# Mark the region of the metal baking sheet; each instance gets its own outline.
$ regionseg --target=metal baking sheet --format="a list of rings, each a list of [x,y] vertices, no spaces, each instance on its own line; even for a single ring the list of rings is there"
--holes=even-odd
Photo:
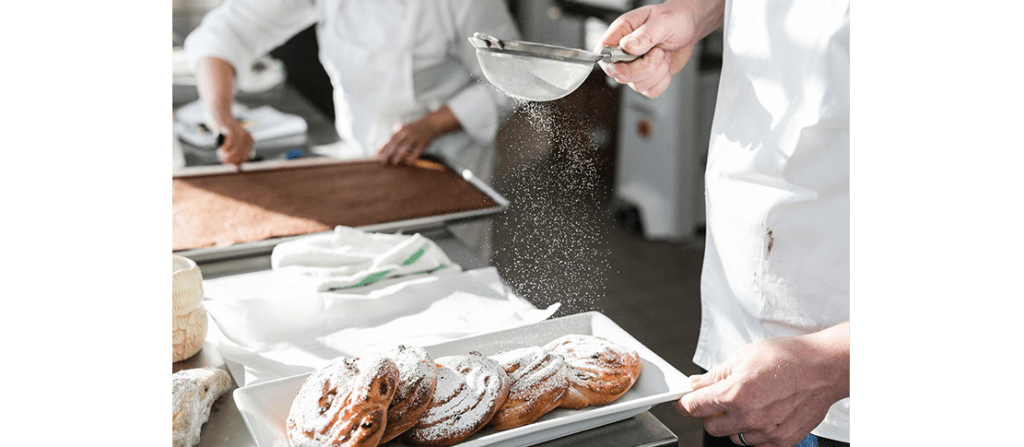
[[[462,170],[461,174],[464,180],[494,201],[497,205],[492,207],[411,219],[400,220],[355,227],[366,232],[405,233],[441,227],[449,223],[482,218],[500,213],[508,207],[509,201],[468,170]],[[223,247],[206,247],[173,251],[173,253],[189,258],[198,263],[212,262],[245,257],[266,255],[271,253],[277,244],[310,235],[330,233],[331,230],[300,235],[270,238],[265,240],[235,244]],[[299,167],[338,163],[337,159],[317,158],[291,160],[276,160],[243,164],[242,169],[248,171],[272,170],[287,167]],[[234,172],[236,168],[232,166],[216,165],[192,167],[175,171],[173,177],[180,178]]]

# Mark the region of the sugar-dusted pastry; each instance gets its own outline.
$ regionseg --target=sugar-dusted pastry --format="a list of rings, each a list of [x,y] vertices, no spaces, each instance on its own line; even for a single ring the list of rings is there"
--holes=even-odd
[[[221,369],[212,367],[180,370],[172,375],[172,437],[174,447],[191,447],[200,441],[201,426],[208,420],[211,409],[215,401],[229,390],[232,382],[227,372]]]
[[[639,377],[642,367],[642,363],[636,351],[603,338],[595,336],[571,334],[559,338],[545,345],[546,350],[562,356],[570,369],[569,379],[571,388],[566,399],[560,406],[567,408],[577,409],[592,405],[598,405],[611,402],[620,397],[630,389]]]
[[[409,347],[401,345],[382,354],[394,361],[400,372],[396,393],[388,409],[386,429],[380,443],[385,443],[393,439],[413,426],[428,408],[436,386],[437,378],[437,368],[433,360],[425,349],[418,347]]]
[[[437,384],[430,406],[418,422],[398,438],[404,444],[416,446],[450,446],[463,441],[484,427],[507,398],[510,386],[508,376],[497,362],[478,353],[473,352],[468,355],[445,356],[437,359]]]
[[[496,430],[507,430],[531,423],[550,411],[560,406],[566,396],[570,386],[567,366],[561,356],[550,352],[538,346],[500,352],[490,357],[503,367],[511,382],[509,395],[487,427]]]
[[[356,358],[339,357],[327,365],[314,371],[306,380],[292,403],[286,423],[287,434],[292,447],[373,447],[377,445],[385,432],[388,407],[395,393],[400,374],[394,362],[380,354]]]

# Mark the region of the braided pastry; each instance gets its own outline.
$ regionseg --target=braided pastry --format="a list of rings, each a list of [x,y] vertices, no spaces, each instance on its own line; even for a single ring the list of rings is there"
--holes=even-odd
[[[556,408],[562,403],[569,389],[569,371],[564,360],[559,355],[551,353],[537,346],[500,352],[491,357],[501,365],[510,378],[511,384],[509,396],[488,425],[491,430],[506,430],[522,426],[533,422],[543,415]]]
[[[496,361],[474,352],[467,355],[448,356],[437,359],[437,384],[430,406],[415,426],[401,435],[399,439],[405,444],[417,446],[450,446],[463,441],[484,427],[507,398],[510,386],[508,376]]]
[[[567,397],[560,406],[566,408],[577,409],[592,405],[598,405],[611,402],[620,397],[630,389],[640,375],[642,365],[638,352],[598,336],[570,334],[556,339],[546,345],[545,349],[553,353],[561,355],[570,369],[570,389]]]
[[[394,362],[383,356],[374,356],[351,359],[339,357],[326,366],[315,371],[306,379],[291,406],[286,424],[288,438],[293,447],[373,447],[378,444],[385,430],[388,407],[395,393],[400,373]]]
[[[394,361],[399,370],[400,374],[396,392],[387,412],[387,426],[380,442],[385,443],[393,439],[413,426],[427,409],[431,401],[437,381],[437,369],[434,362],[425,349],[418,347],[408,347],[401,345],[383,354]]]

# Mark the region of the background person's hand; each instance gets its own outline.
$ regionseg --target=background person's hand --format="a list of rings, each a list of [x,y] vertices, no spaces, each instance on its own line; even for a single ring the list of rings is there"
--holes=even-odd
[[[413,122],[396,126],[391,138],[380,147],[377,159],[383,163],[392,165],[405,164],[413,164],[423,153],[433,139],[445,133],[460,129],[460,124],[448,106],[444,106],[439,109]]]
[[[397,126],[390,140],[383,145],[376,158],[386,164],[394,165],[403,164],[411,164],[419,158],[436,135],[434,130],[422,120]]]
[[[831,405],[849,395],[849,327],[847,322],[821,332],[802,336],[775,338],[743,346],[729,360],[705,374],[690,376],[694,391],[684,396],[674,404],[676,411],[685,416],[703,418],[705,430],[713,436],[729,436],[734,443],[741,445],[737,434],[742,433],[746,442],[752,446],[791,447],[796,445],[822,421]]]
[[[216,131],[224,135],[224,142],[217,150],[218,157],[222,163],[229,164],[240,165],[250,159],[253,146],[253,139],[250,133],[241,126],[237,121],[232,119],[228,122],[215,126]]]
[[[645,6],[628,12],[617,18],[601,38],[598,48],[605,46],[621,46],[626,53],[644,56],[628,63],[599,64],[608,76],[650,98],[656,98],[666,90],[673,76],[681,70],[690,58],[697,43],[704,37],[722,24],[724,1],[699,2],[695,0],[671,0],[662,4]]]

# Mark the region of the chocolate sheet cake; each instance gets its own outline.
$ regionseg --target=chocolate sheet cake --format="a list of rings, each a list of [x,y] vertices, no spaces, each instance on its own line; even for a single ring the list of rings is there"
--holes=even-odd
[[[371,159],[264,170],[173,178],[173,251],[259,241],[275,237],[300,235],[330,230],[339,225],[354,227],[495,207],[496,203],[452,170],[437,162],[421,160],[414,166],[384,166]]]

